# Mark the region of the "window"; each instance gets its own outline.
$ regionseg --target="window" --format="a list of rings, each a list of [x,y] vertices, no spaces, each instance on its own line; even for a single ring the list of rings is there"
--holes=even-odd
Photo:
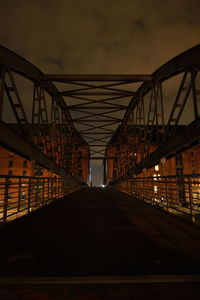
[[[27,160],[24,160],[23,163],[23,168],[27,168]]]
[[[192,151],[191,153],[191,157],[194,157],[194,152]]]
[[[27,171],[25,171],[27,170],[23,171],[23,176],[26,176],[27,175]]]
[[[12,175],[12,170],[9,170],[9,171],[8,175]]]
[[[194,160],[192,160],[192,167],[194,167]]]
[[[12,168],[13,166],[13,160],[10,160],[9,163],[9,168]]]
[[[154,193],[157,193],[158,189],[158,187],[156,186],[154,186]]]
[[[159,171],[159,165],[156,165],[155,167],[155,171]]]

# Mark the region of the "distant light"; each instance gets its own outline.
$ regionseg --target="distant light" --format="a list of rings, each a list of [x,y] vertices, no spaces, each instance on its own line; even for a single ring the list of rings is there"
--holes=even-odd
[[[104,189],[106,186],[107,185],[101,184],[101,185]]]

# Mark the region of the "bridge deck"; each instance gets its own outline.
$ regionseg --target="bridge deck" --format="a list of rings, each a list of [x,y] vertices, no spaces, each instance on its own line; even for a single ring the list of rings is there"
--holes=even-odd
[[[138,279],[148,275],[164,275],[175,274],[176,278],[182,274],[189,276],[200,273],[200,229],[184,222],[166,213],[112,189],[85,188],[67,197],[31,214],[9,224],[0,231],[1,244],[0,251],[0,281],[11,276],[27,278],[54,278],[78,278],[83,276],[87,278],[98,278],[94,276],[105,276],[105,278],[116,278],[132,278],[128,276],[137,276]],[[195,292],[200,295],[199,283]],[[174,278],[171,275],[167,278]]]
[[[74,276],[117,275],[160,274],[173,274],[200,273],[200,230],[194,226],[185,223],[161,211],[121,193],[108,189],[93,188],[89,189],[85,188],[77,192],[44,208],[10,224],[0,232],[1,240],[1,251],[0,274],[52,276]]]

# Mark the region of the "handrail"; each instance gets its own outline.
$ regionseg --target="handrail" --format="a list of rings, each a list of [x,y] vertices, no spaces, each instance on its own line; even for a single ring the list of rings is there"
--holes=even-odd
[[[20,217],[42,207],[63,197],[79,189],[83,186],[81,182],[76,182],[70,179],[62,177],[42,177],[20,176],[0,175],[0,225],[5,224],[12,220]]]

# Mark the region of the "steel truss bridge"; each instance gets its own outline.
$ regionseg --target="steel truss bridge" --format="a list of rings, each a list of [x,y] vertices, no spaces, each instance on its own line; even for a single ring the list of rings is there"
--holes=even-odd
[[[0,47],[0,236],[1,240],[0,255],[0,292],[2,299],[92,299],[110,299],[110,296],[159,299],[191,298],[200,299],[200,246],[199,231],[200,215],[200,45],[197,45],[167,62],[152,74],[45,74],[28,61],[4,47]],[[105,188],[89,187],[90,160],[97,160],[103,162]],[[182,163],[192,166],[189,172],[183,172]],[[14,162],[15,155],[18,160]]]
[[[16,201],[15,207],[19,213],[22,187],[26,186],[28,197],[24,210],[29,213],[38,186],[42,187],[40,194],[41,203],[46,203],[46,199],[55,199],[81,187],[88,178],[89,160],[95,159],[104,161],[104,180],[109,185],[139,197],[144,198],[145,193],[139,194],[136,182],[138,176],[145,178],[145,171],[198,144],[200,137],[200,47],[199,44],[167,62],[152,74],[85,74],[45,74],[28,61],[4,47],[0,47],[0,142],[2,147],[22,156],[38,168],[44,168],[50,171],[51,177],[39,179],[34,176],[30,177],[16,176],[1,175],[1,199],[4,195],[1,214],[4,222],[8,219],[9,190],[13,184]],[[191,194],[192,183],[188,181],[188,202],[192,203]],[[109,161],[112,161],[112,175],[108,183],[108,175]],[[168,199],[166,189],[162,198]],[[146,186],[146,195],[152,189]],[[194,214],[190,207],[190,214]]]

